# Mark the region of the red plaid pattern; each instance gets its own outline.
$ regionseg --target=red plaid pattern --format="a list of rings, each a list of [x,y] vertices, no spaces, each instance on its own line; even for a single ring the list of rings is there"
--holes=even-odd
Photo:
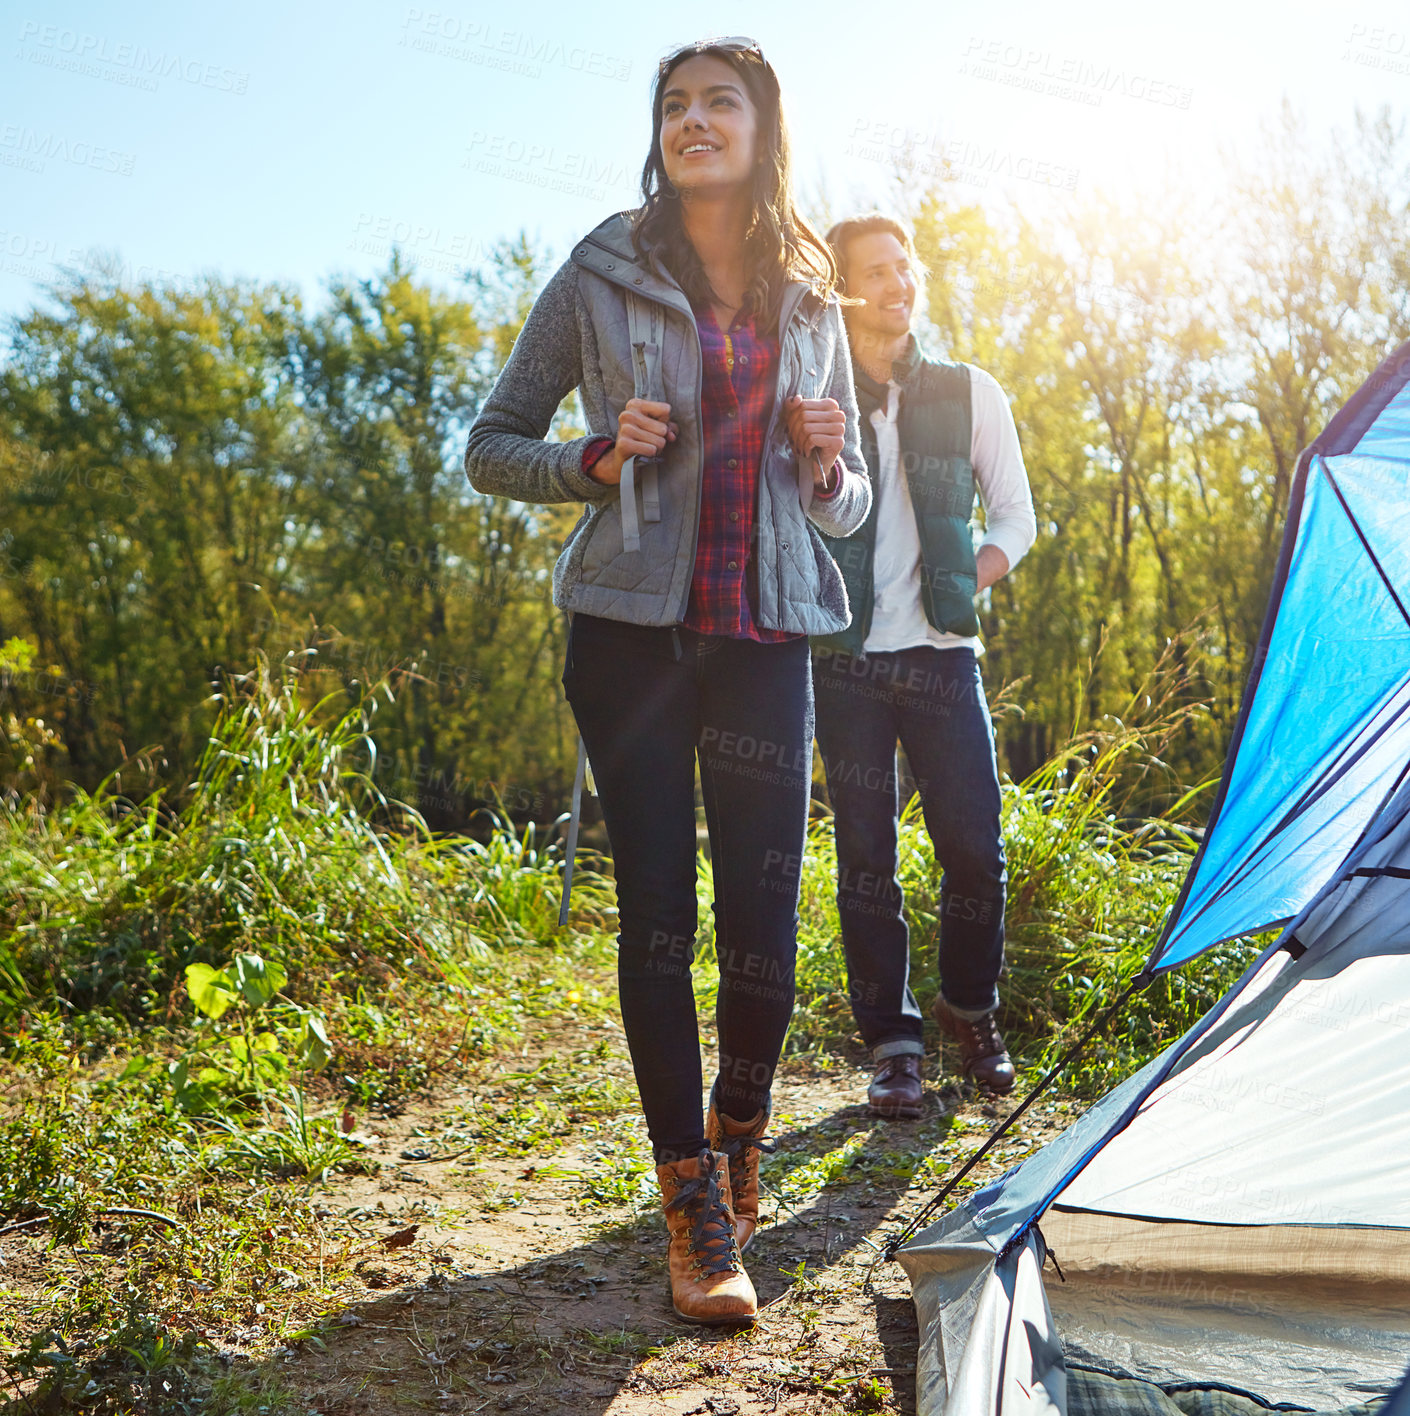
[[[746,586],[753,553],[759,469],[776,393],[780,341],[771,329],[760,335],[751,316],[722,332],[708,304],[695,308],[703,363],[702,414],[705,447],[699,536],[685,625],[701,633],[779,643],[799,636],[755,625]],[[586,473],[614,443],[609,437],[592,438],[584,448],[581,466]],[[821,499],[836,494],[843,468],[840,460],[834,465],[829,492],[814,492]]]
[[[599,435],[589,439],[584,446],[580,461],[581,469],[585,474],[590,472],[592,468],[601,457],[615,446],[615,439],[605,435]]]
[[[752,318],[735,321],[728,331],[721,330],[709,306],[695,308],[703,363],[702,416],[704,459],[699,536],[685,625],[701,633],[778,643],[798,636],[756,625],[751,612],[747,584],[754,549],[758,475],[777,390],[779,342],[774,330],[759,331]]]

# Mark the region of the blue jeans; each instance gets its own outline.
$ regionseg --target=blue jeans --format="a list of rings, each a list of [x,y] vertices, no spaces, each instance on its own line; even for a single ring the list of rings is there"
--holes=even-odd
[[[700,1046],[691,974],[697,917],[694,777],[697,757],[711,849],[719,987],[716,1016],[720,1058],[717,1099],[727,1115],[748,1121],[766,1104],[793,1008],[800,872],[810,792],[813,720],[807,638],[771,644],[702,634],[683,628],[648,628],[578,613],[572,619],[563,683],[589,756],[612,850],[619,908],[618,981],[624,1028],[657,1164],[696,1156],[705,1145]]]
[[[909,944],[898,872],[898,738],[915,778],[936,861],[943,870],[938,963],[943,997],[961,1015],[976,1018],[998,1006],[997,982],[1003,963],[1006,868],[1000,829],[1001,802],[991,722],[976,658],[971,649],[918,648],[871,655],[817,654],[814,660],[816,728],[833,808],[838,862],[838,903],[852,1009],[863,1039],[877,1060],[900,1053],[922,1053],[922,1014],[908,982]]]

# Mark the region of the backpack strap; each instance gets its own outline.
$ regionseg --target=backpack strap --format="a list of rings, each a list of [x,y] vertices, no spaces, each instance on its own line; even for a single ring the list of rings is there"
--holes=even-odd
[[[664,318],[659,306],[625,290],[629,337],[633,352],[634,396],[659,401],[664,397],[660,366],[660,340]],[[583,790],[596,794],[583,740],[580,734],[565,854],[564,876],[558,923],[561,927],[567,924],[570,896],[580,824]],[[627,459],[622,469],[619,491],[624,552],[640,551],[640,526],[637,509],[636,457]],[[643,460],[641,470],[642,515],[647,522],[661,521],[657,459]]]
[[[582,797],[587,775],[587,761],[585,743],[579,734],[576,765],[570,817],[565,848],[565,864],[558,924],[561,928],[567,924],[569,912],[569,903],[580,825]]]
[[[822,398],[826,393],[829,371],[817,368],[811,341],[807,339],[799,351],[802,356],[798,383],[791,392],[807,399]],[[799,456],[795,459],[796,484],[802,509],[806,516],[810,508],[815,491],[814,464],[821,466],[819,455],[815,452],[807,457]],[[815,327],[821,311],[809,318],[800,314],[794,315],[795,324],[801,319],[811,331]],[[785,337],[796,337],[791,330],[785,333]]]
[[[660,339],[663,317],[659,305],[629,290],[625,292],[629,338],[632,347],[635,397],[658,401],[664,396],[660,364]],[[624,464],[620,484],[620,504],[624,551],[640,551],[640,528],[636,505],[637,461],[641,462],[642,519],[658,523],[661,519],[658,474],[659,459],[640,459],[633,457]]]
[[[815,451],[808,456],[796,458],[796,484],[803,512],[807,514],[811,506],[815,490],[814,469],[815,464],[820,467],[820,455]],[[818,398],[824,396],[826,381],[815,367],[809,367],[803,372],[802,381],[797,391],[803,398]]]

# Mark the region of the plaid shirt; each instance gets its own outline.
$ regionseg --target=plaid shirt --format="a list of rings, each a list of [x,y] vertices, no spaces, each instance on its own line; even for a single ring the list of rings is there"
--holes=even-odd
[[[702,420],[704,456],[699,534],[685,626],[701,633],[773,643],[801,637],[795,634],[756,625],[750,607],[751,563],[754,549],[758,475],[777,390],[779,339],[772,329],[760,335],[752,317],[735,321],[727,331],[721,330],[708,303],[694,308],[702,355]],[[583,465],[585,472],[612,444],[612,439],[596,439],[584,449]]]
[[[695,307],[702,357],[702,419],[704,458],[699,534],[685,625],[701,633],[776,643],[798,636],[757,626],[751,612],[748,585],[754,548],[758,474],[776,396],[780,341],[773,330],[760,334],[752,318],[735,320],[728,331],[721,330],[709,305]]]

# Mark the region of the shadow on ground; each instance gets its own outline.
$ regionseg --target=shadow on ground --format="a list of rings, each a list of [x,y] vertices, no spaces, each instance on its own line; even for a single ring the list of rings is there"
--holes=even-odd
[[[666,1277],[664,1225],[656,1212],[596,1232],[590,1241],[558,1248],[570,1221],[543,1227],[541,1252],[508,1268],[437,1267],[418,1285],[352,1305],[328,1322],[318,1342],[304,1342],[254,1369],[253,1375],[275,1378],[321,1416],[368,1416],[391,1411],[522,1412],[540,1416],[660,1416],[694,1412],[701,1416],[852,1409],[913,1412],[916,1328],[907,1285],[896,1265],[879,1266],[875,1292],[863,1292],[863,1279],[884,1235],[919,1205],[904,1167],[886,1165],[888,1151],[915,1152],[921,1123],[879,1123],[851,1105],[778,1137],[780,1157],[817,1154],[819,1134],[835,1137],[877,1128],[855,1166],[865,1177],[848,1183],[844,1174],[797,1212],[780,1205],[776,1222],[761,1228],[745,1259],[761,1303],[760,1323],[752,1330],[702,1329],[681,1322],[671,1308]],[[884,1381],[894,1394],[881,1405],[858,1405],[856,1385]],[[929,1117],[928,1143],[942,1115]]]

